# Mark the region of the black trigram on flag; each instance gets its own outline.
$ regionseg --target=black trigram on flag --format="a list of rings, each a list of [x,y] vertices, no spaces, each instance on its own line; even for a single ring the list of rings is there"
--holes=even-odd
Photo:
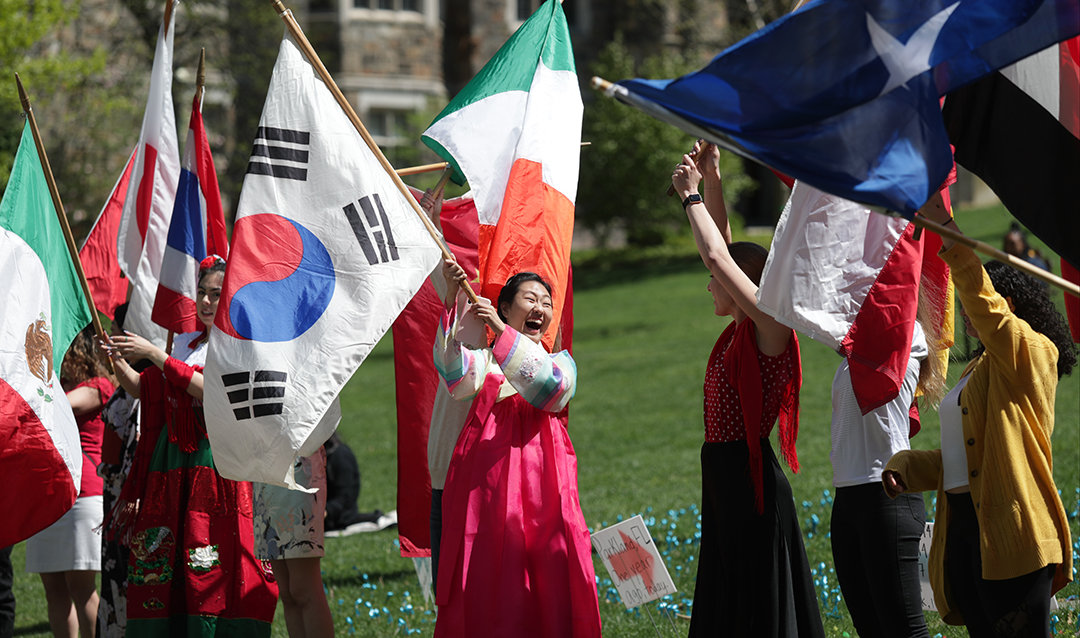
[[[252,372],[242,372],[223,374],[222,380],[236,419],[240,420],[278,414],[282,413],[287,373],[280,371],[259,370]]]
[[[310,136],[308,132],[268,127],[259,127],[249,163],[247,173],[301,181],[306,181],[309,154]]]
[[[374,194],[360,199],[358,203],[363,213],[363,219],[352,202],[342,208],[350,224],[367,260],[370,265],[398,260],[399,255],[384,207],[378,194]]]

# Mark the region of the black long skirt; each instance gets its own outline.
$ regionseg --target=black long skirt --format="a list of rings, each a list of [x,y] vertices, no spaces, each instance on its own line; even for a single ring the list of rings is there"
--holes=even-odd
[[[701,454],[703,495],[701,540],[697,578],[689,637],[824,638],[819,608],[789,483],[781,469],[768,439],[762,439],[764,514],[757,515],[751,480],[747,470],[748,448],[745,441],[722,443],[704,443]]]

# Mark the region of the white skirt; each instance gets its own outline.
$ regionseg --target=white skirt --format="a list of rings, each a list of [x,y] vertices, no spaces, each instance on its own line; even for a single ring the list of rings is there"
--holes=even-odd
[[[102,537],[100,532],[93,531],[103,523],[103,496],[78,497],[74,506],[55,523],[26,541],[25,565],[27,573],[45,573],[88,570],[100,571]]]

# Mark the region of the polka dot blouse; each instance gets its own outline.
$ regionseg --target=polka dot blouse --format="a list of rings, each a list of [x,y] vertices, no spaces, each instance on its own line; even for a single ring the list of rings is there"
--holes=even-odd
[[[715,348],[708,364],[704,385],[704,417],[706,442],[727,442],[743,440],[747,438],[738,389],[729,383],[724,365],[724,353],[731,347],[735,332],[731,331],[720,337],[724,342]],[[792,360],[794,356],[794,350],[790,344],[784,352],[774,357],[767,356],[758,351],[758,360],[762,376],[763,405],[761,430],[762,438],[769,436],[778,418],[783,389],[793,376]]]

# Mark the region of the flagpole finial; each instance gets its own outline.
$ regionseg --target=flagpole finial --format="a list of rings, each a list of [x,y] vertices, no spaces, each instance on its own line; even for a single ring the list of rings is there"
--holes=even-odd
[[[205,61],[206,57],[205,52],[205,48],[201,48],[200,57],[196,78],[196,85],[195,102],[199,105],[200,111],[202,101],[205,79]]]
[[[15,72],[15,78],[17,83],[18,91],[22,108],[27,113],[31,112],[31,108],[29,96],[25,89],[17,72]]]
[[[175,0],[166,0],[165,9],[163,19],[163,35],[167,35],[169,28]]]
[[[272,0],[272,4],[275,10],[279,16],[283,16],[290,11],[282,4],[281,0]]]
[[[591,87],[596,90],[607,91],[614,84],[598,76],[593,76],[590,82]]]

